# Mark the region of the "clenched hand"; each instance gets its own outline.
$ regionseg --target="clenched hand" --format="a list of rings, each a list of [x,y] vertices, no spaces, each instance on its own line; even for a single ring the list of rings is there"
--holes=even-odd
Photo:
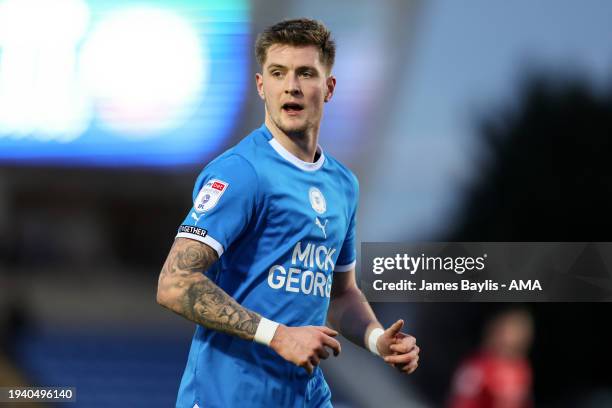
[[[341,350],[340,343],[334,338],[339,333],[325,326],[313,326],[291,327],[279,325],[269,346],[286,360],[296,365],[304,368],[309,374],[313,373],[315,367],[319,364],[321,359],[327,359],[329,355],[328,347],[337,356]]]

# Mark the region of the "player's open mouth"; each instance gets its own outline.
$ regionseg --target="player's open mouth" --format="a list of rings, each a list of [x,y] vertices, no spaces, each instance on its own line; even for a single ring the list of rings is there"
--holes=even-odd
[[[289,114],[296,114],[304,109],[303,105],[296,103],[286,103],[282,105],[282,109]]]

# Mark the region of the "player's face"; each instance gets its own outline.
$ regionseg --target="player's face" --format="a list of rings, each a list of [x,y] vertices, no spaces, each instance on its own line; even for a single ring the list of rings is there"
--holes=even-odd
[[[515,356],[524,356],[528,351],[532,340],[533,332],[532,324],[529,317],[520,313],[516,313],[499,317],[494,323],[490,332],[490,343],[495,347],[496,351],[504,355]]]
[[[274,44],[268,50],[262,73],[256,75],[257,88],[261,97],[265,102],[267,118],[278,128],[286,134],[300,135],[313,130],[318,131],[323,112],[323,104],[331,99],[335,85],[335,78],[328,74],[326,67],[321,63],[318,49],[314,46],[305,46],[297,47],[288,45]]]

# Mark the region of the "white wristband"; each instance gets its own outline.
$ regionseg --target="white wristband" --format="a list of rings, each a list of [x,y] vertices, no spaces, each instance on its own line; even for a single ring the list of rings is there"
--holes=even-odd
[[[274,336],[276,330],[279,325],[279,323],[272,321],[262,317],[257,328],[256,332],[254,336],[254,341],[264,345],[269,346]]]
[[[370,333],[368,339],[368,349],[374,354],[380,356],[380,354],[377,348],[377,341],[380,336],[384,333],[384,330],[380,328],[374,328]]]

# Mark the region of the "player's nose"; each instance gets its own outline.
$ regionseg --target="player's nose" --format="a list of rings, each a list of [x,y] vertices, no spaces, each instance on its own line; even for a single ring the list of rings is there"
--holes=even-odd
[[[287,75],[285,85],[285,93],[293,96],[297,96],[301,94],[301,90],[298,79],[296,75]]]

